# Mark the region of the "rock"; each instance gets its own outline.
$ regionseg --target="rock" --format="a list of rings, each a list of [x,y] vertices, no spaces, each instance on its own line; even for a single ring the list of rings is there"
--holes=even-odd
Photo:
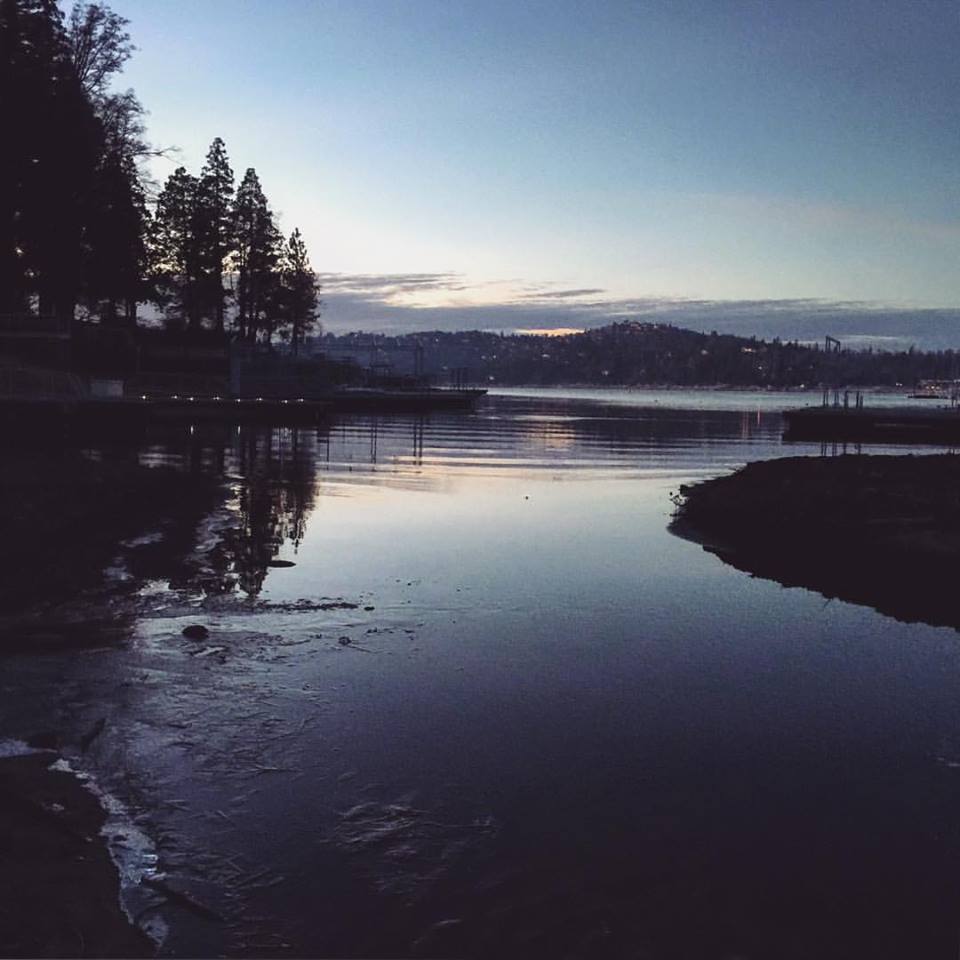
[[[348,636],[340,636],[338,639],[338,643],[345,646],[351,644],[351,638]]]
[[[204,625],[194,624],[183,628],[182,633],[183,636],[193,640],[205,640],[209,635],[209,631]]]
[[[268,562],[268,566],[272,568],[286,568],[295,566],[295,563],[291,561],[279,559],[275,559]]]

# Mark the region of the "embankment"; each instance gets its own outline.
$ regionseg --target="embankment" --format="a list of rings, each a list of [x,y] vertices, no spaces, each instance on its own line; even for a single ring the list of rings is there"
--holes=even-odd
[[[789,458],[752,463],[733,474],[682,489],[677,514],[669,529],[677,535],[699,543],[728,563],[755,576],[816,590],[825,596],[867,605],[903,621],[919,621],[960,629],[960,586],[957,569],[960,558],[960,457],[949,455],[893,456],[858,455],[827,458]]]

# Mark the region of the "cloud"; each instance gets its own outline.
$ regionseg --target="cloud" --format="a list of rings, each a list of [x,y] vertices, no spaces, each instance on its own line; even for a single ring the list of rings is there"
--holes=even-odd
[[[525,293],[516,298],[518,300],[548,300],[581,298],[585,296],[601,294],[605,292],[602,288],[579,288],[581,289],[557,290],[544,290],[532,293]]]
[[[694,330],[789,340],[820,341],[828,334],[857,347],[940,349],[960,347],[960,308],[928,308],[857,301],[835,301],[811,299],[713,300],[654,297],[615,298],[602,296],[602,288],[566,288],[559,285],[523,285],[515,281],[470,283],[456,273],[370,275],[322,274],[323,322],[326,330],[336,333],[358,330],[389,333],[472,329],[517,332],[562,328],[587,329],[626,319],[665,323]]]
[[[460,290],[466,288],[458,274],[444,273],[415,273],[378,275],[362,274],[318,273],[318,280],[325,291],[349,291],[385,297],[400,292],[412,292],[424,290]]]

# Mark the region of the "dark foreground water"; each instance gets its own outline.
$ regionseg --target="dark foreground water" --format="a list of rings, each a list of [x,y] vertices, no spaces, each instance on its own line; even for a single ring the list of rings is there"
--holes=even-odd
[[[129,901],[141,922],[164,934],[163,955],[731,958],[956,957],[960,934],[960,640],[954,630],[902,624],[871,611],[749,577],[666,531],[677,486],[761,457],[823,453],[819,447],[781,444],[778,398],[679,395],[653,406],[533,397],[492,398],[473,416],[343,419],[320,430],[176,428],[146,437],[85,441],[88,455],[168,465],[224,479],[222,502],[185,535],[176,517],[117,547],[108,594],[84,602],[131,624],[127,647],[4,659],[0,735],[24,736],[38,729],[103,730],[75,762],[126,805],[151,844],[129,857],[130,879],[156,869],[185,901],[142,890]],[[180,630],[198,622],[211,631],[205,640],[186,640]]]

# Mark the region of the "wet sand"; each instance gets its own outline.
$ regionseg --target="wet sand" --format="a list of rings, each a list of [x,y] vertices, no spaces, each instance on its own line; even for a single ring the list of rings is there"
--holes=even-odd
[[[49,769],[57,754],[48,751],[0,759],[0,955],[8,957],[146,957],[154,955],[154,946],[144,933],[131,925],[119,906],[119,877],[99,831],[107,818],[96,797],[71,773]]]
[[[960,458],[950,454],[917,456],[848,455],[831,458],[790,458],[752,463],[733,474],[681,488],[678,509],[670,530],[679,536],[698,542],[730,565],[759,577],[816,590],[827,597],[868,605],[899,620],[960,628],[960,611],[955,574],[960,545]]]

